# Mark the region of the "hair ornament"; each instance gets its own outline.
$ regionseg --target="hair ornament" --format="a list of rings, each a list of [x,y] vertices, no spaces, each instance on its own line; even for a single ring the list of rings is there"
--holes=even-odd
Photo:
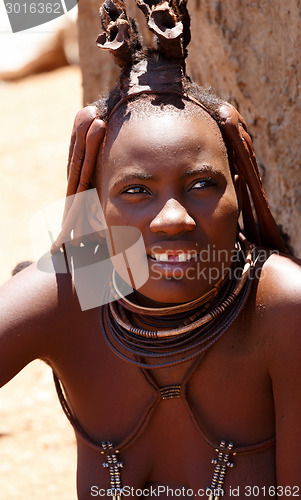
[[[138,33],[138,29],[135,20],[128,18],[125,8],[125,4],[123,0],[106,0],[100,8],[99,13],[104,32],[99,35],[96,42],[98,47],[110,50],[114,57],[117,64],[122,68],[126,67],[132,64],[135,56],[142,48],[141,42]]]
[[[157,0],[135,0],[138,6],[146,17],[149,29],[157,36],[157,49],[159,54],[166,59],[177,59],[183,63],[187,55],[187,46],[191,40],[190,29],[190,17],[187,10],[187,0],[171,0],[167,1]]]
[[[100,14],[102,26],[105,31],[98,36],[97,43],[98,47],[110,50],[121,69],[120,80],[120,92],[122,97],[132,94],[138,94],[144,91],[161,91],[184,93],[185,59],[187,55],[187,46],[190,40],[190,20],[186,6],[187,0],[136,0],[137,5],[146,17],[148,27],[156,36],[156,46],[153,50],[143,46],[139,35],[136,21],[128,17],[125,8],[125,2],[121,0],[106,0],[100,9]]]

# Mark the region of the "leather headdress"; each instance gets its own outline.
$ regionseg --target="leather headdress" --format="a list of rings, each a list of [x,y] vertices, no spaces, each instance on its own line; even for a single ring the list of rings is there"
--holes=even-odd
[[[177,94],[182,98],[193,102],[204,109],[210,114],[206,106],[185,92],[185,60],[190,39],[190,19],[187,9],[187,0],[135,0],[138,6],[146,17],[149,29],[155,34],[156,47],[152,49],[144,48],[140,39],[136,22],[127,16],[124,0],[106,0],[100,8],[100,16],[104,32],[99,35],[96,43],[100,48],[110,50],[121,69],[118,98],[110,111],[108,119],[123,102],[143,93],[166,94]],[[250,136],[243,118],[231,104],[224,102],[214,111],[234,166],[241,179],[243,231],[248,240],[284,252],[288,252],[284,241],[270,210],[262,184]],[[68,183],[67,196],[82,192],[91,187],[91,181],[100,144],[105,136],[106,123],[98,117],[97,107],[89,106],[78,112],[75,120],[70,145],[68,167]],[[54,250],[62,246],[63,242],[69,240],[71,231],[76,231],[76,217],[67,200],[62,230],[53,248]]]

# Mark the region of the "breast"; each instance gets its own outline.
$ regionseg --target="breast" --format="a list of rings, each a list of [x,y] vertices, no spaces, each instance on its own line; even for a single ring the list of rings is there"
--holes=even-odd
[[[217,458],[217,453],[196,439],[185,443],[183,439],[177,439],[177,434],[165,433],[165,441],[161,441],[162,434],[155,436],[151,433],[146,434],[133,445],[120,453],[118,458],[123,464],[121,471],[121,481],[128,498],[140,496],[140,490],[155,490],[163,500],[170,498],[170,491],[177,491],[177,496],[184,498],[191,497],[191,489],[196,495],[201,490],[205,490],[211,486],[215,467],[211,462],[211,458]],[[246,497],[263,499],[267,497],[267,491],[276,486],[274,460],[274,447],[263,452],[241,456],[233,457],[234,467],[227,471],[223,487],[224,491],[224,498],[232,498],[236,496],[240,498]],[[86,500],[91,499],[91,492],[110,489],[110,481],[108,469],[103,467],[104,457],[87,446],[78,439],[78,500]],[[146,497],[147,493],[141,497]]]
[[[60,358],[59,372],[68,393],[73,411],[88,435],[96,441],[111,440],[115,445],[124,440],[136,427],[150,403],[156,398],[156,388],[149,383],[141,371],[132,365],[121,360],[109,349],[101,335],[96,313],[88,313],[82,325],[75,325],[65,357]],[[260,357],[256,351],[247,349],[241,341],[237,345],[235,333],[230,332],[206,356],[187,385],[186,398],[196,415],[197,421],[214,444],[218,445],[221,439],[232,441],[237,445],[253,444],[273,435],[273,405],[271,391],[266,380]],[[210,487],[215,467],[211,460],[217,458],[217,452],[202,437],[189,412],[185,401],[182,397],[160,401],[151,415],[146,415],[145,425],[138,437],[121,450],[119,456],[123,466],[121,470],[122,485],[126,487],[142,489],[148,485],[196,489]],[[274,449],[270,448],[261,452],[233,457],[234,467],[228,470],[225,479],[225,491],[230,496],[230,488],[245,488],[249,486],[267,488],[275,485],[275,468]],[[78,437],[78,496],[80,500],[91,499],[94,485],[93,496],[100,496],[97,489],[110,487],[109,469],[102,466],[106,458]],[[159,387],[182,382],[187,365],[178,370],[156,372],[156,382]],[[264,498],[263,492],[259,492],[257,498]],[[164,490],[160,496],[165,499]]]

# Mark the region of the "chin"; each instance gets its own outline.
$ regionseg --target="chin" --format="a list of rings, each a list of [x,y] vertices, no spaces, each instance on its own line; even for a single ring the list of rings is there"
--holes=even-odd
[[[140,288],[139,287],[138,293],[139,301],[150,304],[150,302],[159,303],[166,305],[172,305],[189,302],[197,298],[207,292],[210,287],[204,287],[204,284],[193,282],[183,283],[183,280],[175,279],[171,278],[167,279],[162,278],[158,281],[149,281]]]

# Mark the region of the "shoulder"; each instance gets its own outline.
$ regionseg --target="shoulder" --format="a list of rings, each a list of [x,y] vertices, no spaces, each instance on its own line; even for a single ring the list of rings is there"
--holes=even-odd
[[[271,254],[263,264],[260,270],[260,275],[256,292],[256,312],[257,326],[260,331],[260,335],[265,341],[271,361],[275,361],[278,370],[282,358],[286,357],[287,362],[294,364],[300,361],[301,343],[301,261],[291,257],[280,254]]]
[[[57,274],[40,270],[33,264],[16,275],[0,288],[0,342],[1,358],[10,356],[13,361],[14,354],[18,353],[19,360],[25,364],[35,358],[46,358],[53,348],[58,344],[57,340],[68,323],[79,308],[78,302],[72,288],[71,277],[66,273]]]
[[[36,264],[33,264],[17,274],[2,286],[0,288],[1,312],[6,313],[15,311],[16,316],[20,316],[21,310],[23,315],[38,315],[42,316],[53,312],[62,306],[66,307],[71,302],[75,300],[70,277],[67,273],[56,273],[52,271],[40,269]]]
[[[300,303],[301,293],[301,260],[281,254],[273,253],[266,259],[264,259],[265,252],[262,249],[262,253],[264,262],[260,270],[260,274],[257,293],[257,301],[268,307],[272,308],[293,305]]]
[[[0,288],[0,387],[10,380],[25,366],[34,359],[42,359],[52,364],[62,357],[62,353],[67,352],[75,326],[83,323],[83,317],[72,283],[70,274],[63,272],[55,273],[54,270],[39,269],[35,263],[16,275]],[[53,259],[57,262],[57,257]]]
[[[301,300],[301,260],[281,254],[272,253],[264,262],[260,269],[260,274],[256,297],[256,305],[267,312],[271,312],[278,317],[282,314],[288,315],[290,311],[300,312]]]

